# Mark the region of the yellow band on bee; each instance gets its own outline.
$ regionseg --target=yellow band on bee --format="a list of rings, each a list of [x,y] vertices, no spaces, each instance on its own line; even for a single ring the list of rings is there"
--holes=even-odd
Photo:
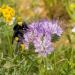
[[[18,22],[19,25],[22,26],[22,22]]]
[[[15,40],[18,41],[20,39],[17,37],[15,37]]]
[[[25,47],[25,45],[24,44],[20,44],[21,48],[24,49]]]

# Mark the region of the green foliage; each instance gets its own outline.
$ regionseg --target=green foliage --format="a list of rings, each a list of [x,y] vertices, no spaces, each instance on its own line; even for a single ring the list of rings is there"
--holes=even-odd
[[[72,20],[75,21],[75,1],[73,0],[65,0],[65,7],[67,11],[67,12]]]

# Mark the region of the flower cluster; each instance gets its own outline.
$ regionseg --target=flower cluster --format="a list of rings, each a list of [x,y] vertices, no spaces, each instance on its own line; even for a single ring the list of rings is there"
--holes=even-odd
[[[63,32],[61,28],[60,27],[59,25],[58,27],[58,23],[59,22],[55,21],[41,20],[40,21],[31,23],[29,26],[29,31],[28,32],[24,34],[24,39],[25,47],[28,48],[30,42],[32,42],[35,48],[35,53],[36,51],[39,55],[44,56],[46,56],[52,52],[54,48],[53,48],[52,44],[51,39],[52,34],[57,34],[55,35],[61,36],[62,32]]]
[[[6,23],[8,23],[12,21],[15,15],[15,13],[14,9],[10,7],[7,5],[2,5],[0,8],[0,13],[2,13],[2,15],[4,18]]]

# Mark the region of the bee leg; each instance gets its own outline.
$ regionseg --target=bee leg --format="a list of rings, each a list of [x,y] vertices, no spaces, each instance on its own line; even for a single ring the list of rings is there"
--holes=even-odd
[[[12,45],[14,41],[16,36],[17,36],[17,33],[15,31],[12,37]]]
[[[18,42],[14,51],[15,54],[19,54],[19,45]]]

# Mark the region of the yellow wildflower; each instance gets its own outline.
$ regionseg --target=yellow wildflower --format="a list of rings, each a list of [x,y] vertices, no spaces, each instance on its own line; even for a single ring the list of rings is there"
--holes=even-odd
[[[7,6],[7,8],[9,11],[12,17],[13,16],[15,15],[15,11],[10,7]]]
[[[12,20],[15,15],[15,13],[14,9],[10,7],[7,5],[5,5],[3,4],[0,10],[1,10],[1,12],[6,22],[8,23]]]
[[[4,17],[7,16],[7,18],[9,14],[11,17],[9,10],[7,9],[2,9],[2,13]]]
[[[11,21],[12,19],[12,18],[9,14],[6,16],[4,16],[4,18],[7,23]]]

